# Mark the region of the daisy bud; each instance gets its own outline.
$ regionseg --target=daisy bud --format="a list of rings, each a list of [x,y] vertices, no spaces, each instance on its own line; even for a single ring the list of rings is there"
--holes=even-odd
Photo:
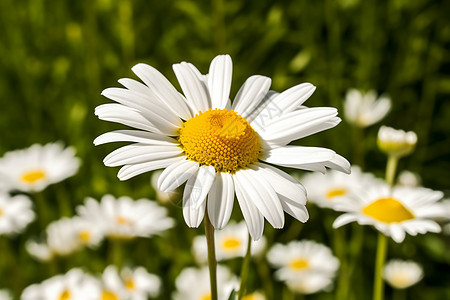
[[[407,156],[413,152],[415,148],[417,141],[417,135],[412,131],[406,132],[403,130],[399,130],[389,127],[385,126],[381,126],[378,132],[378,137],[377,142],[379,149],[388,155],[399,157]]]

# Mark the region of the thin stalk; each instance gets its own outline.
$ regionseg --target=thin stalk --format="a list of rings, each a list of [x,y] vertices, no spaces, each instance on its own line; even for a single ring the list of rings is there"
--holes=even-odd
[[[398,165],[398,157],[393,155],[389,155],[388,158],[385,177],[386,179],[387,184],[392,187],[394,184],[395,177],[397,165]]]
[[[211,300],[218,300],[217,285],[217,263],[215,253],[214,229],[210,221],[207,213],[205,213],[204,221],[205,227],[205,233],[207,242],[208,254],[208,262],[210,277],[211,296]]]
[[[334,248],[338,257],[340,261],[340,268],[338,281],[337,285],[336,296],[336,300],[343,300],[347,299],[349,283],[348,261],[345,249],[346,249],[345,234],[344,228],[341,228],[334,230],[333,240],[334,244]]]
[[[120,269],[122,267],[123,261],[123,248],[122,250],[123,245],[123,241],[119,239],[115,238],[110,240],[111,250],[110,248],[111,253],[111,257],[112,263]]]
[[[377,251],[376,255],[375,274],[374,283],[373,300],[384,300],[384,284],[382,276],[383,268],[386,257],[387,251],[387,237],[383,233],[379,232],[378,235]]]
[[[249,268],[251,253],[251,246],[252,240],[250,235],[249,234],[248,239],[247,248],[243,263],[241,270],[241,277],[240,286],[238,294],[238,300],[240,300],[244,297],[245,289],[245,285],[247,280]]]
[[[44,230],[49,221],[49,209],[48,211],[46,200],[43,193],[39,192],[34,194],[34,197],[36,208],[38,215],[38,220],[41,228],[39,229]]]

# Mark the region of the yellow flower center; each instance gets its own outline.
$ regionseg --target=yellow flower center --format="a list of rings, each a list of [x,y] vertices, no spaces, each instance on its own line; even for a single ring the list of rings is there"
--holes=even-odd
[[[414,215],[399,201],[391,197],[384,198],[380,198],[366,206],[361,210],[364,214],[378,221],[385,223],[393,223],[402,222],[407,220],[414,219]]]
[[[135,290],[136,288],[136,286],[132,278],[128,278],[124,280],[124,284],[127,289],[131,290]]]
[[[105,290],[106,291],[103,291],[101,298],[101,300],[119,300],[119,298],[113,293],[109,291]]]
[[[335,189],[330,189],[326,194],[326,196],[328,200],[332,200],[336,197],[345,195],[347,193],[346,189],[342,188],[333,188]]]
[[[69,291],[68,290],[64,290],[59,297],[58,300],[69,300],[71,297],[71,295]]]
[[[117,223],[122,225],[125,224],[129,223],[128,219],[119,216],[119,217],[116,218]]]
[[[80,241],[84,243],[88,243],[90,241],[91,237],[91,235],[89,231],[88,230],[84,230],[80,232],[79,231],[78,237]]]
[[[211,294],[207,294],[203,296],[199,299],[202,300],[211,300],[212,298],[211,299]]]
[[[255,295],[251,294],[250,294],[248,295],[247,295],[243,297],[242,296],[242,300],[257,300],[257,297]]]
[[[194,117],[185,122],[180,129],[178,138],[180,145],[188,159],[200,163],[200,165],[213,166],[217,172],[225,172],[234,173],[238,170],[247,167],[248,165],[257,161],[260,154],[260,140],[258,135],[246,120],[232,110],[222,109],[210,109],[205,112],[200,112]]]
[[[3,212],[0,208],[0,218],[3,214]]]
[[[228,237],[222,241],[222,248],[226,250],[234,250],[240,246],[241,245],[241,241],[239,239],[232,237]]]
[[[42,170],[38,169],[34,170],[32,170],[27,172],[22,175],[21,180],[27,183],[33,184],[34,183],[37,181],[44,179],[46,177],[46,173]]]
[[[296,259],[290,263],[290,267],[295,270],[302,270],[308,268],[309,265],[308,260],[301,258],[297,259]]]

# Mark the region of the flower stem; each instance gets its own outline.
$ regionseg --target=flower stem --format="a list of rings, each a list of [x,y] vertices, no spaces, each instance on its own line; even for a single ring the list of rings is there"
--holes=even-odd
[[[243,298],[245,291],[245,286],[248,275],[250,259],[251,255],[251,244],[252,240],[250,235],[249,234],[248,239],[247,248],[243,263],[241,270],[241,277],[240,286],[238,294],[238,300],[240,300]]]
[[[398,163],[398,157],[393,155],[389,155],[388,158],[386,169],[386,173],[385,176],[387,184],[392,187],[394,184],[395,177],[397,165]]]
[[[378,234],[377,251],[376,255],[375,274],[374,283],[373,300],[384,300],[384,284],[382,276],[383,268],[386,257],[387,249],[387,237],[383,233],[379,232]]]
[[[217,285],[217,263],[215,253],[214,229],[210,221],[207,213],[205,213],[204,221],[205,227],[205,233],[207,242],[208,254],[208,262],[210,277],[211,296],[211,300],[218,300]]]

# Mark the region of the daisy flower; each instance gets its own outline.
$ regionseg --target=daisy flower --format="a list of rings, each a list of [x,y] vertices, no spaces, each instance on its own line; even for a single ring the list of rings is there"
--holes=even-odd
[[[232,74],[232,63],[229,55],[219,55],[211,63],[208,75],[202,75],[192,64],[184,62],[173,66],[176,76],[185,95],[180,94],[162,74],[151,66],[139,64],[131,68],[145,84],[129,79],[118,80],[126,88],[108,88],[101,94],[119,103],[99,105],[94,113],[101,119],[123,124],[139,130],[118,130],[101,135],[94,141],[95,145],[122,141],[135,143],[119,148],[103,159],[106,166],[123,166],[117,175],[121,181],[149,171],[165,168],[158,180],[159,189],[168,193],[186,182],[183,197],[183,215],[188,227],[199,227],[206,210],[213,226],[217,229],[223,228],[228,222],[232,211],[235,194],[253,240],[261,238],[265,218],[274,228],[282,228],[284,224],[284,211],[303,222],[309,218],[305,207],[306,199],[304,188],[291,176],[269,164],[324,172],[327,166],[349,173],[349,162],[330,149],[289,145],[293,141],[336,126],[340,121],[335,108],[308,108],[301,105],[313,94],[315,88],[312,84],[304,83],[293,87],[280,94],[269,92],[271,79],[263,76],[249,77],[237,94],[232,104],[229,100]]]
[[[417,141],[417,135],[412,131],[406,132],[403,130],[399,130],[389,127],[385,126],[381,126],[378,132],[377,142],[379,149],[389,155],[397,157],[402,157],[412,153],[415,148]]]
[[[118,294],[122,294],[129,300],[146,300],[150,297],[156,297],[159,293],[161,286],[161,282],[158,276],[148,273],[143,267],[139,267],[132,269],[125,267],[119,272],[115,266],[110,266],[105,269],[102,277],[104,285],[109,292],[111,293],[119,291]]]
[[[323,208],[333,208],[335,199],[339,197],[347,197],[356,189],[371,185],[378,180],[371,173],[363,173],[358,166],[351,166],[351,174],[346,174],[333,170],[324,174],[317,172],[309,173],[303,176],[300,181],[308,192],[307,195],[309,201],[314,203]]]
[[[377,93],[372,90],[364,93],[355,89],[351,89],[347,92],[344,104],[344,115],[347,122],[362,128],[367,127],[376,123],[383,119],[389,111],[391,107],[391,101],[389,97],[385,96],[377,97]]]
[[[173,300],[204,300],[211,299],[210,284],[210,277],[208,267],[204,267],[200,269],[190,267],[184,269],[176,279],[175,283],[176,291],[173,296]],[[233,290],[238,287],[238,282],[235,276],[224,266],[218,265],[217,268],[218,294],[218,299],[223,300],[228,299]]]
[[[10,196],[6,193],[0,192],[0,235],[9,234],[16,234],[22,232],[26,227],[30,223],[35,219],[35,214],[32,208],[32,202],[27,196],[23,195]]]
[[[103,232],[100,228],[85,220],[79,217],[75,217],[71,218],[64,218],[50,223],[46,229],[46,243],[38,243],[34,241],[28,241],[26,244],[26,248],[29,253],[36,258],[43,261],[47,261],[56,256],[67,256],[79,250],[85,246],[92,247],[98,246],[103,238]]]
[[[46,280],[39,284],[34,284],[25,288],[21,296],[21,300],[96,300],[101,299],[99,293],[98,284],[98,280],[82,271],[81,269],[72,269],[64,275],[57,275]]]
[[[216,259],[219,261],[239,257],[244,257],[246,253],[248,242],[248,231],[245,222],[236,223],[231,222],[223,229],[215,231],[215,241]],[[206,239],[205,235],[194,237],[193,244],[193,253],[199,263],[206,263],[208,258],[208,253]],[[251,243],[251,254],[255,256],[259,255],[264,249],[266,245],[266,241],[264,236],[259,240]]]
[[[26,149],[7,152],[0,160],[0,178],[7,182],[7,186],[12,190],[18,190],[28,192],[37,192],[45,189],[48,185],[59,182],[75,174],[79,168],[80,160],[75,157],[75,150],[71,147],[66,148],[60,143],[50,143],[45,145],[35,144]]]
[[[266,300],[266,297],[260,292],[257,291],[250,294],[248,294],[242,297],[242,300]]]
[[[419,174],[406,170],[402,170],[399,174],[397,178],[397,185],[413,187],[416,187],[421,186],[421,178]]]
[[[329,289],[333,284],[333,278],[321,273],[312,273],[307,276],[303,276],[296,278],[289,279],[285,282],[287,287],[292,291],[296,293],[303,294],[311,294],[316,293],[320,291]]]
[[[100,202],[92,198],[87,198],[84,205],[77,207],[77,211],[80,217],[88,221],[102,230],[108,237],[113,238],[129,239],[136,237],[149,237],[160,233],[174,226],[174,220],[168,217],[166,208],[159,206],[156,202],[145,199],[134,200],[125,196],[116,198],[111,195],[104,195]]]
[[[423,270],[421,266],[416,263],[412,261],[406,261],[395,259],[393,259],[386,264],[384,268],[383,276],[386,281],[394,288],[398,289],[402,289],[407,288],[415,284],[423,278]]]
[[[387,184],[379,184],[364,190],[359,190],[351,199],[343,198],[336,199],[335,210],[346,212],[334,221],[333,227],[337,228],[351,222],[355,221],[362,225],[372,225],[385,235],[391,236],[394,241],[398,243],[402,242],[405,237],[405,233],[412,235],[429,232],[440,232],[440,226],[432,219],[442,216],[443,212],[437,201],[443,197],[442,192],[419,187],[395,187],[391,189]]]
[[[291,280],[297,283],[299,279],[317,274],[333,279],[339,266],[339,262],[337,258],[333,256],[331,250],[325,245],[308,240],[304,240],[302,241],[293,241],[285,245],[281,244],[276,244],[268,251],[267,256],[268,262],[274,267],[278,269],[275,273],[278,280],[287,281]]]

